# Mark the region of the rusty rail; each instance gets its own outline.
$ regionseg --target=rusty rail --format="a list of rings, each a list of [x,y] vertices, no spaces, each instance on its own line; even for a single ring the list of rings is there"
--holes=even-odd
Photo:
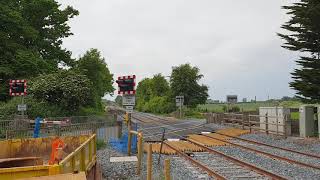
[[[255,152],[255,153],[259,153],[269,157],[278,159],[280,160],[287,161],[287,162],[299,165],[320,170],[320,167],[318,166],[312,165],[297,161],[293,160],[283,157],[272,154],[266,152],[251,148],[234,143],[224,140],[217,138],[212,137],[207,135],[203,135],[203,136],[216,140],[230,144],[234,146],[236,146],[240,148]]]
[[[210,175],[208,176],[212,176],[218,179],[219,180],[223,180],[227,179],[225,178],[219,174],[215,172],[198,161],[195,160],[187,155],[176,148],[172,146],[168,143],[164,142],[164,144],[165,144],[169,147],[177,152],[177,154],[178,154],[186,159],[192,163],[197,166],[201,169],[205,171]]]
[[[273,148],[282,150],[295,153],[307,156],[310,156],[311,157],[320,159],[320,156],[313,154],[297,151],[290,149],[276,146],[267,144],[265,143],[263,143],[255,141],[242,138],[221,133],[214,132],[216,133],[214,134],[217,134],[232,138],[239,140],[244,141],[255,144],[264,146],[271,147]]]
[[[239,160],[233,157],[232,157],[220,152],[207,147],[204,145],[196,141],[189,139],[185,139],[188,141],[206,150],[210,153],[215,154],[217,154],[228,160],[232,161],[237,164],[243,167],[246,167],[258,173],[269,177],[276,180],[285,180],[287,179],[283,177],[272,173],[263,169],[260,168],[253,165]]]

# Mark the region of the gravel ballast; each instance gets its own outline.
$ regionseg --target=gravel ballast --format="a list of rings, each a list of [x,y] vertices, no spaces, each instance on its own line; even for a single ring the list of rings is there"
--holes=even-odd
[[[299,151],[311,153],[320,155],[320,141],[318,140],[306,140],[301,138],[291,137],[285,138],[277,136],[262,134],[264,133],[258,133],[254,134],[246,134],[239,137],[243,138],[256,141],[261,142],[272,145],[291,149]]]
[[[256,165],[257,167],[264,168],[264,169],[276,174],[286,177],[290,179],[320,179],[320,171],[318,170],[307,168],[281,161],[266,157],[259,154],[254,153],[243,150],[242,149],[230,146],[227,146],[223,147],[215,147],[214,149],[227,154],[236,158],[243,161]]]

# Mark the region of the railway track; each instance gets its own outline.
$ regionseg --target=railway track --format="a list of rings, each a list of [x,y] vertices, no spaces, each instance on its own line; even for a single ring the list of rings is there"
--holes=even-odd
[[[248,163],[240,161],[232,157],[207,147],[196,141],[188,140],[198,146],[207,150],[210,155],[209,156],[194,158],[172,146],[168,143],[164,142],[164,144],[176,151],[178,155],[184,158],[199,168],[204,171],[210,176],[223,180],[224,179],[277,179],[281,180],[286,178],[272,173]],[[207,161],[209,157],[211,161]]]
[[[298,161],[281,156],[273,154],[267,152],[251,146],[246,146],[235,143],[229,141],[223,140],[219,138],[212,137],[208,135],[203,135],[203,136],[216,140],[227,143],[233,146],[238,147],[245,150],[251,151],[255,153],[261,154],[267,156],[271,158],[277,159],[283,161],[285,161],[289,163],[298,165],[303,166],[309,168],[320,170],[320,166],[312,164],[308,164],[304,162]],[[320,159],[320,157],[316,156],[316,155],[304,153],[292,150],[274,146],[271,148],[284,151],[295,152],[295,153],[303,155],[307,157],[315,158]]]
[[[285,179],[287,178],[273,173],[272,173],[261,168],[238,159],[233,155],[228,155],[212,148],[208,147],[200,142],[201,141],[190,138],[186,138],[181,135],[181,139],[183,139],[206,150],[208,156],[204,155],[203,157],[190,157],[185,153],[180,151],[176,148],[168,143],[164,142],[166,145],[176,151],[178,155],[186,159],[196,166],[204,171],[209,175],[219,179]],[[212,134],[216,134],[227,137],[232,140],[221,139],[214,136],[210,136],[210,134],[201,134],[201,136],[217,141],[220,141],[228,144],[228,145],[236,147],[246,151],[252,152],[262,157],[263,156],[272,159],[276,159],[280,162],[285,162],[294,165],[307,168],[311,170],[319,171],[320,169],[319,163],[320,156],[313,154],[307,153],[263,143],[255,141],[245,139],[221,133],[210,133]],[[277,153],[271,153],[263,149],[269,149],[273,151],[285,153],[286,152],[295,154],[299,156],[303,156],[307,159],[312,159],[317,163],[303,162],[303,159],[298,161],[284,155],[280,155]],[[153,123],[159,125],[170,126],[161,122],[167,122],[167,120],[160,121],[161,117],[153,118]],[[140,118],[148,118],[149,116],[144,115],[140,115]],[[228,166],[220,166],[223,164],[228,164]],[[210,161],[204,161],[209,158],[210,158]],[[240,144],[245,143],[244,146]],[[235,140],[240,142],[234,142]],[[223,173],[226,171],[228,173]],[[216,166],[216,164],[220,164]]]

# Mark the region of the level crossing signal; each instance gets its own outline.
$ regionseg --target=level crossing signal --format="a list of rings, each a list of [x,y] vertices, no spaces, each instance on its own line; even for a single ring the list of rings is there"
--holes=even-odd
[[[119,79],[115,82],[118,84],[118,94],[135,94],[136,76],[134,75],[130,76],[121,76],[117,78]]]
[[[10,96],[26,96],[27,94],[27,81],[25,80],[10,80],[9,84],[10,86],[9,92]]]

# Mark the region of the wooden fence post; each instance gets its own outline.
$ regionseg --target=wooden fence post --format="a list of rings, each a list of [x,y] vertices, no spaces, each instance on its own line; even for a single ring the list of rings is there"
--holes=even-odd
[[[129,113],[128,126],[128,141],[127,146],[128,150],[127,148],[128,154],[129,157],[131,154],[131,148],[132,134],[130,133],[131,129],[131,117]]]
[[[170,159],[165,159],[164,164],[164,168],[165,180],[170,180],[171,178],[171,177],[170,173],[171,175],[170,170]]]
[[[138,167],[137,172],[137,174],[140,175],[141,173],[142,162],[143,148],[143,136],[142,132],[139,132],[138,135],[138,162],[137,169]]]
[[[152,144],[148,144],[147,160],[147,180],[152,180]]]

